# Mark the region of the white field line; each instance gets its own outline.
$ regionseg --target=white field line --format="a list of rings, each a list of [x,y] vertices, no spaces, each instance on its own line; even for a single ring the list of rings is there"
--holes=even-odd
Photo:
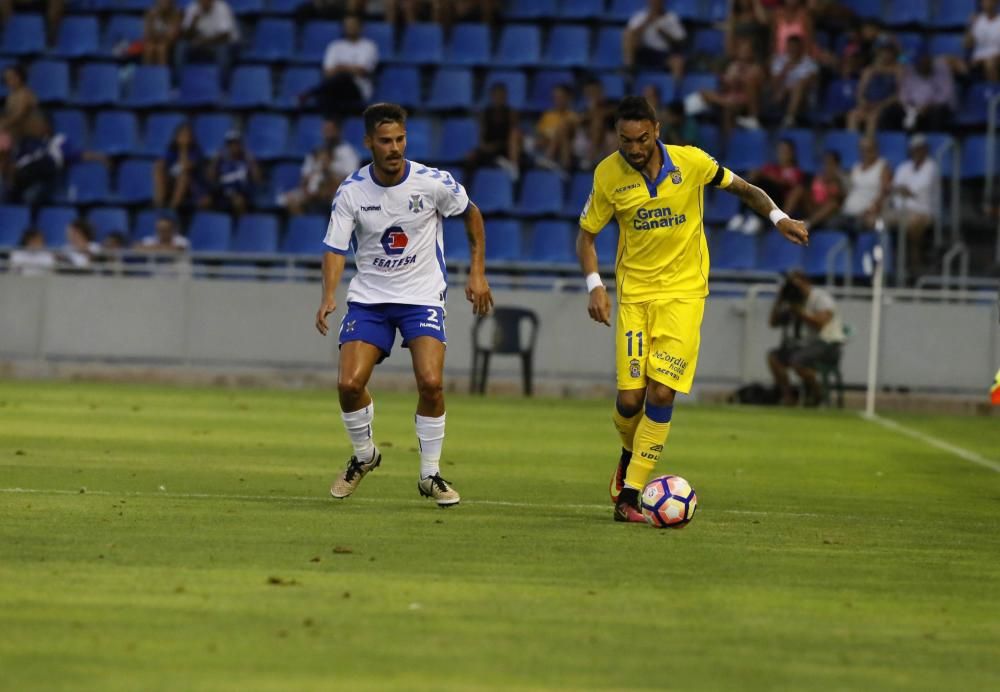
[[[321,496],[255,495],[197,493],[114,491],[84,489],[78,490],[22,488],[0,488],[0,494],[69,495],[90,495],[116,497],[158,498],[173,499],[200,499],[250,501],[337,503],[332,498]],[[462,504],[477,506],[489,506],[536,509],[611,510],[610,504],[564,504],[560,505],[492,500],[463,500]],[[813,513],[772,512],[729,509],[712,510],[728,514],[756,516],[817,517],[822,515]],[[357,497],[350,500],[352,502],[386,502],[385,498]],[[427,500],[406,500],[394,499],[392,502],[410,504],[428,504]]]
[[[984,457],[974,452],[947,442],[938,438],[919,431],[886,418],[876,415],[870,417],[862,414],[862,417],[890,430],[915,439],[933,447],[949,453],[971,463],[978,465],[996,472],[1000,472],[1000,463]]]

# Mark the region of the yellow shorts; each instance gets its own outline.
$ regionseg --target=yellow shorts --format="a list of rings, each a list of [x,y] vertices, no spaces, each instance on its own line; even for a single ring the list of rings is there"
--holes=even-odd
[[[622,304],[618,306],[616,341],[617,384],[620,390],[645,388],[648,378],[664,384],[678,392],[689,393],[693,382],[700,344],[700,332],[705,302],[704,298],[648,301],[644,303]]]

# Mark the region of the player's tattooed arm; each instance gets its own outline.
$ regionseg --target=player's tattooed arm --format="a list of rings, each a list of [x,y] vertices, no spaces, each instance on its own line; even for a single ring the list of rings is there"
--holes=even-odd
[[[770,213],[779,208],[764,190],[749,183],[734,173],[732,182],[724,189],[739,198],[755,212],[764,217],[769,217]],[[790,218],[785,218],[777,222],[776,227],[783,236],[792,242],[801,245],[808,245],[808,230],[802,221]]]
[[[465,292],[467,298],[473,307],[474,315],[486,315],[493,305],[493,297],[485,275],[485,230],[483,218],[481,213],[476,205],[470,202],[463,216],[470,250],[470,270]]]

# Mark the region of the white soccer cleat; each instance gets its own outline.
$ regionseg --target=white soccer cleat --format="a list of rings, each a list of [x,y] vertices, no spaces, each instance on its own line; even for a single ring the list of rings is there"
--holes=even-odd
[[[338,499],[343,499],[351,495],[356,489],[365,475],[380,465],[381,455],[376,448],[370,461],[366,463],[360,462],[355,455],[350,458],[344,471],[334,482],[330,489],[331,496]]]
[[[448,481],[442,478],[439,473],[423,479],[418,482],[417,486],[421,496],[432,498],[440,507],[446,507],[458,504],[460,501],[459,493],[450,486]]]

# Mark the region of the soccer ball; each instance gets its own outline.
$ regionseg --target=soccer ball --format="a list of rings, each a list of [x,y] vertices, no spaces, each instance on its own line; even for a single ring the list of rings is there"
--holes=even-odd
[[[678,476],[666,475],[654,479],[646,485],[641,497],[641,506],[642,514],[650,525],[657,528],[680,528],[687,524],[694,516],[697,506],[697,495],[686,480]]]

